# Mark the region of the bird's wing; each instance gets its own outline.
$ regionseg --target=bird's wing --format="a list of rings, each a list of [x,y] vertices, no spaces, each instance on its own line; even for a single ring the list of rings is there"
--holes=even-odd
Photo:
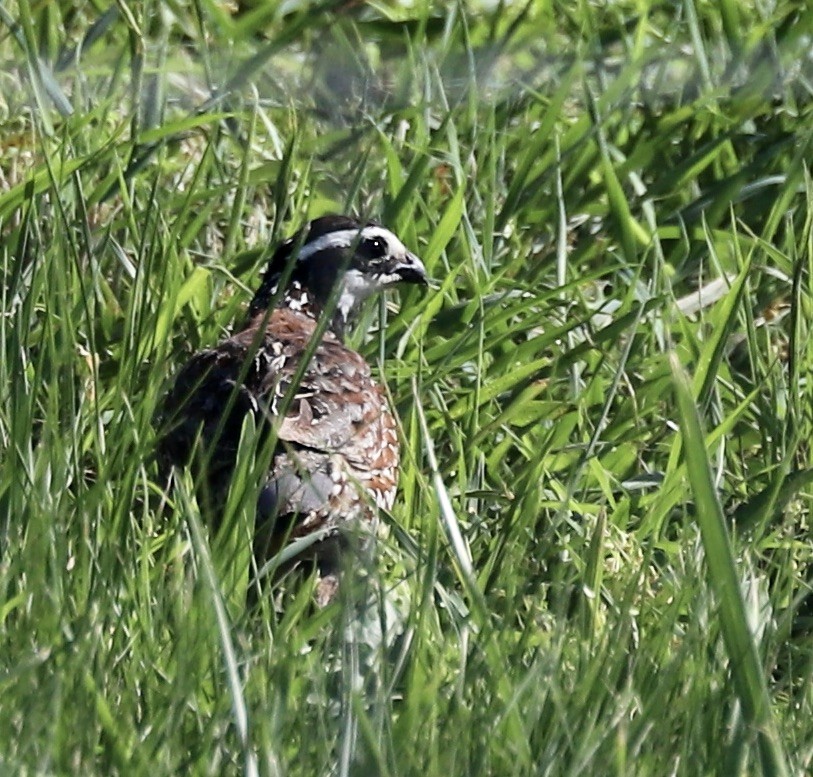
[[[345,346],[328,331],[314,350],[304,370],[300,369],[316,326],[311,319],[288,310],[273,311],[261,332],[256,324],[217,346],[197,353],[181,371],[163,406],[166,431],[159,448],[162,460],[170,464],[189,463],[198,440],[207,453],[206,480],[215,505],[227,493],[246,414],[256,415],[258,428],[274,427],[278,444],[258,504],[259,517],[318,514],[342,508],[336,497],[338,476],[368,481],[374,490],[382,473],[392,480],[397,458],[397,438],[393,419],[382,391],[371,377],[369,367],[360,355]],[[285,408],[285,397],[297,383]],[[337,461],[341,463],[342,473],[337,472]]]
[[[263,514],[273,509],[279,514],[290,512],[312,514],[349,510],[352,503],[360,500],[355,485],[343,487],[342,483],[358,480],[364,484],[378,472],[397,463],[397,438],[394,421],[384,394],[372,378],[367,364],[359,354],[349,349],[328,332],[315,349],[304,370],[300,366],[312,333],[288,327],[287,316],[281,316],[268,327],[275,352],[277,370],[269,371],[257,393],[257,400],[275,421],[279,446],[263,495],[267,508]],[[281,398],[289,393],[294,382],[296,387],[283,416]]]

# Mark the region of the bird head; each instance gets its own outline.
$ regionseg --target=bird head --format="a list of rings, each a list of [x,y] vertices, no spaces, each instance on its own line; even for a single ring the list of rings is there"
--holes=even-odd
[[[281,244],[272,257],[261,284],[250,305],[249,314],[252,318],[274,303],[317,316],[328,306],[333,305],[334,329],[342,330],[353,317],[363,300],[371,295],[400,283],[427,284],[427,272],[421,260],[406,248],[395,234],[374,222],[363,223],[351,217],[332,215],[314,219],[298,233]]]

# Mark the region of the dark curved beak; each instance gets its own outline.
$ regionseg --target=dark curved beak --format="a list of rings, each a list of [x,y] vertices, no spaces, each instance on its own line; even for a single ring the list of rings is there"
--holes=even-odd
[[[402,282],[413,283],[425,286],[428,286],[428,280],[426,268],[421,260],[413,253],[407,252],[404,258],[395,267],[393,271],[399,275]]]

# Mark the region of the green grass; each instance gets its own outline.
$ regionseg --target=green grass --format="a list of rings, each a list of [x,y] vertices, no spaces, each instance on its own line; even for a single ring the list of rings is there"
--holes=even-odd
[[[813,69],[808,51],[813,14],[800,2],[447,4],[246,3],[238,14],[218,3],[41,3],[20,0],[0,6],[0,766],[6,774],[591,775],[802,774],[813,769],[813,641],[811,508],[813,184],[807,165],[813,146]],[[243,310],[272,246],[309,218],[331,210],[378,217],[424,258],[437,287],[403,292],[368,310],[353,340],[377,366],[401,417],[404,460],[399,497],[373,559],[357,559],[341,602],[317,612],[310,585],[283,581],[254,611],[245,608],[253,460],[263,456],[248,439],[222,533],[210,537],[188,480],[163,494],[154,462],[156,407],[187,355],[222,338]]]

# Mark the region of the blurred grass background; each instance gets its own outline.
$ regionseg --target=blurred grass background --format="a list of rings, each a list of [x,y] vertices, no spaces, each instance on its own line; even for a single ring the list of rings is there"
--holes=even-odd
[[[813,14],[805,2],[333,2],[12,2],[0,5],[0,683],[0,767],[7,774],[595,775],[802,774],[813,768],[811,555],[811,321]],[[333,211],[379,218],[423,257],[438,287],[425,294],[412,290],[370,308],[353,340],[379,369],[404,424],[401,492],[374,561],[340,604],[315,612],[308,586],[284,588],[253,612],[244,607],[246,509],[230,537],[210,537],[187,483],[165,495],[156,480],[152,418],[171,377],[191,352],[222,339],[243,309],[273,244],[312,217]]]

